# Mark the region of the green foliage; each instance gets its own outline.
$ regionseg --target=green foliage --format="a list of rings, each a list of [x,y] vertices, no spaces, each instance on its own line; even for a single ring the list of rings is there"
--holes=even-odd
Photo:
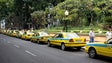
[[[31,14],[33,20],[36,24],[42,26],[40,27],[45,27],[46,22],[45,17],[45,12],[41,10],[42,11],[36,11]]]
[[[0,0],[0,20],[7,16],[11,14],[13,9],[13,0]]]
[[[94,1],[90,0],[92,1],[86,0],[81,1],[83,0],[67,0],[63,2],[58,4],[59,5],[55,6],[54,10],[56,11],[56,16],[58,16],[57,19],[61,19],[63,22],[65,19],[65,18],[69,19],[70,23],[68,23],[72,26],[79,26],[81,25],[86,26],[84,25],[88,26],[91,25],[96,26],[101,23],[103,23],[105,17],[112,16],[112,10],[111,12],[112,6],[112,1],[110,0],[106,1],[108,0],[92,0]],[[69,11],[69,15],[66,17],[64,13],[66,11],[64,10],[68,10]]]
[[[53,4],[53,6],[54,6],[63,1],[65,0],[0,0],[0,20],[3,18],[9,17],[6,19],[10,20],[9,16],[10,18],[10,14],[11,15],[14,13],[16,15],[12,16],[13,19],[14,16],[18,16],[17,17],[17,19],[16,19],[14,18],[16,20],[19,19],[18,20],[21,22],[18,22],[17,23],[19,23],[19,25],[23,28],[27,26],[27,23],[31,23],[31,15],[29,15],[35,11],[40,10],[45,10],[46,7],[48,7],[49,3]],[[10,23],[12,21],[11,19]],[[7,22],[9,22],[8,20]],[[16,22],[16,21],[14,22],[16,23]]]
[[[112,16],[108,17],[106,17],[105,20],[104,24],[102,25],[104,25],[103,28],[107,30],[112,29]]]
[[[32,23],[36,25],[33,25],[37,27],[36,24],[41,24],[41,27],[45,27],[44,26],[47,22],[46,18],[48,17],[47,15],[49,14],[53,16],[54,21],[56,21],[58,18],[61,22],[62,20],[61,25],[61,26],[65,25],[65,20],[66,20],[70,21],[68,22],[68,26],[74,27],[77,26],[77,27],[84,26],[91,26],[89,25],[96,26],[100,26],[98,25],[102,26],[102,23],[105,23],[105,18],[111,16],[112,16],[112,0],[0,0],[0,19],[5,18],[3,17],[7,17],[9,23],[14,22],[14,21],[11,20],[11,18],[14,18],[15,20],[15,23],[19,23],[20,27],[21,25],[21,24],[25,26],[21,26],[23,27],[26,26],[27,23]],[[69,15],[67,16],[65,16],[65,11],[67,10],[69,11]],[[49,8],[50,5],[53,9],[51,10],[49,9],[50,7]],[[12,16],[17,16],[16,19]],[[19,22],[16,21],[18,19]],[[43,23],[40,22],[43,21]],[[32,18],[31,16],[32,13]],[[111,25],[110,23],[109,25]],[[42,19],[39,19],[40,18]],[[34,21],[31,21],[32,20]]]
[[[112,26],[112,16],[105,18],[105,25]]]

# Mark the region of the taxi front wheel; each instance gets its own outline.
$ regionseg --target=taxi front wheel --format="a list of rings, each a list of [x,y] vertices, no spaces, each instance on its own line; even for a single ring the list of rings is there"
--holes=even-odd
[[[49,41],[48,42],[48,47],[51,47],[51,45]]]
[[[81,47],[77,47],[77,50],[81,50]]]
[[[38,44],[40,44],[39,38],[37,41]]]
[[[97,54],[95,49],[94,48],[90,48],[89,50],[89,54],[88,52],[90,58],[96,58]]]
[[[64,50],[66,49],[65,44],[61,44],[61,50],[65,51]]]
[[[30,39],[31,42],[34,42],[32,41],[34,40]]]

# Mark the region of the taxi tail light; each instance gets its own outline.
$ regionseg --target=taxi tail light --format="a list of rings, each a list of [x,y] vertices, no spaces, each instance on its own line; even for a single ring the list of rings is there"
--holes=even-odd
[[[72,39],[70,39],[69,42],[74,42],[74,40]]]

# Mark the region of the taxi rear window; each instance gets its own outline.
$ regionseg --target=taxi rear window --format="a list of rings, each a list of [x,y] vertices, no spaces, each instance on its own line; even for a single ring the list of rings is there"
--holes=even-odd
[[[44,32],[42,32],[41,31],[40,36],[48,36],[48,34]]]
[[[67,33],[66,36],[66,38],[79,38],[79,36],[75,33]]]

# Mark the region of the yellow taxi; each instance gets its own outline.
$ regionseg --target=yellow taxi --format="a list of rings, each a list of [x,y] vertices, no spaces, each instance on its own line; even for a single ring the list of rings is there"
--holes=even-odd
[[[11,36],[16,37],[17,37],[18,31],[16,30],[12,30]]]
[[[2,30],[2,34],[6,34],[6,30]]]
[[[87,43],[86,47],[85,45],[85,50],[88,54],[90,58],[95,58],[99,55],[110,57],[112,57],[112,38],[106,41],[107,42],[103,42],[91,43]]]
[[[79,37],[76,33],[69,33],[63,32],[61,33],[56,34],[53,38],[49,38],[48,41],[48,46],[55,45],[61,46],[61,49],[64,50],[68,47],[75,48],[77,48],[77,50],[80,50],[82,46],[83,48],[86,44],[86,39],[84,38]]]
[[[19,32],[18,30],[17,37],[17,38],[21,38],[24,33],[23,29],[22,31],[21,29]]]
[[[45,32],[39,32],[33,35],[35,36],[32,36],[31,41],[33,42],[42,43],[40,42],[47,43],[47,39],[52,37],[52,36]]]
[[[7,33],[8,36],[11,36],[12,32],[12,30],[8,30]]]
[[[11,30],[7,32],[7,35],[12,36],[12,32],[14,31]]]
[[[31,38],[34,34],[34,33],[27,31],[22,34],[24,35],[21,35],[21,38],[26,40],[30,40]]]

